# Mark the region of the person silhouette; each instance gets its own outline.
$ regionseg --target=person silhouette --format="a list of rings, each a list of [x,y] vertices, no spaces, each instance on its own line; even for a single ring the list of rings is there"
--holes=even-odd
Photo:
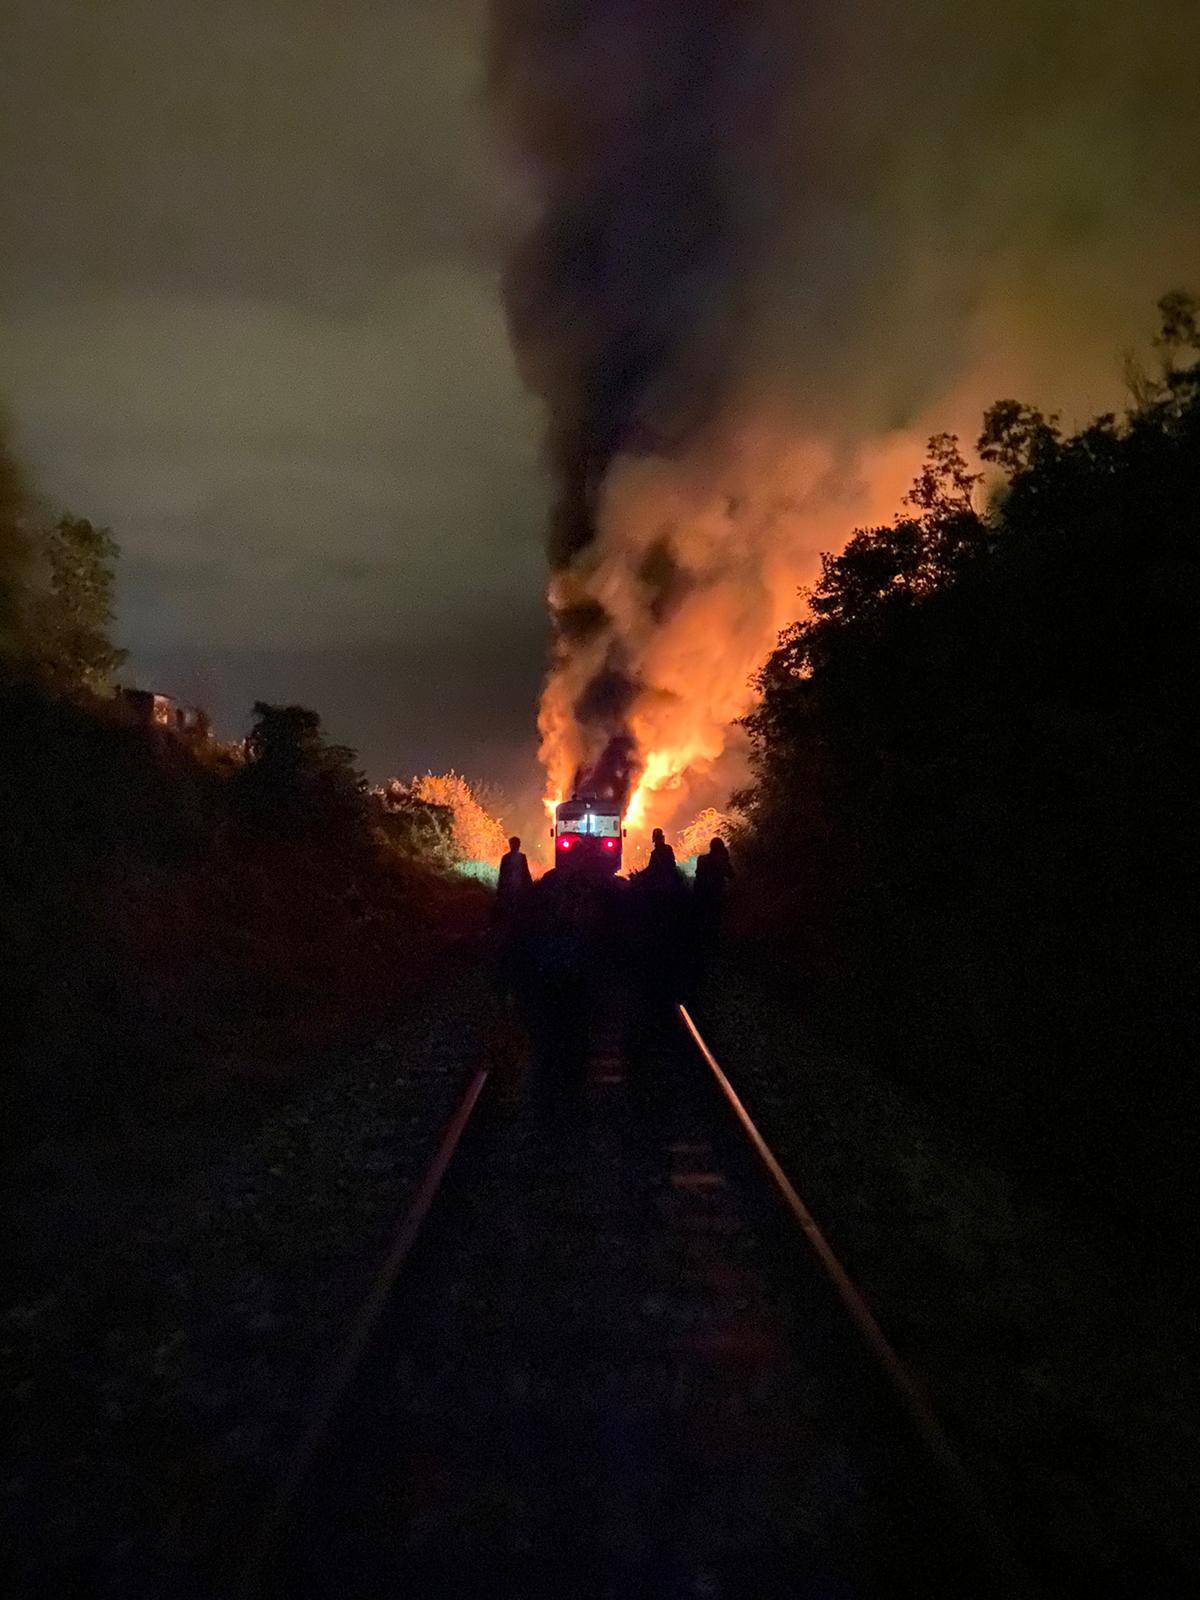
[[[678,880],[675,854],[673,849],[665,840],[664,831],[660,828],[655,828],[652,833],[652,848],[646,870],[647,881],[654,886],[663,887],[674,887]]]
[[[728,850],[723,839],[713,836],[708,851],[697,858],[692,900],[693,984],[698,986],[704,983],[717,948],[723,912],[734,874]]]
[[[715,836],[711,839],[708,852],[697,859],[694,892],[697,907],[717,913],[726,896],[733,874],[733,869],[726,844],[720,837]]]
[[[506,911],[515,907],[532,887],[532,879],[527,859],[521,850],[520,836],[511,836],[508,842],[509,850],[500,860],[497,893],[501,910]]]

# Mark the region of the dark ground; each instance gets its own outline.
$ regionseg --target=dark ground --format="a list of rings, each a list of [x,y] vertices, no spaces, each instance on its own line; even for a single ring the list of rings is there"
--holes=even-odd
[[[917,1592],[868,1579],[872,1551],[910,1552],[929,1505],[910,1516],[876,1407],[815,1289],[787,1275],[753,1184],[726,1162],[685,1093],[636,1101],[620,1082],[596,1085],[590,1112],[568,1135],[504,1074],[509,1093],[468,1162],[477,1182],[457,1188],[404,1301],[410,1354],[359,1417],[376,1444],[400,1418],[408,1445],[404,1499],[382,1503],[394,1557],[434,1593],[427,1558],[455,1553],[441,1592],[486,1548],[515,1572],[582,1499],[593,1509],[567,1533],[597,1593],[601,1573],[655,1573],[653,1593],[769,1593],[780,1572],[801,1570],[829,1596]],[[334,1353],[462,1083],[480,1053],[497,1060],[497,1006],[482,970],[467,970],[434,995],[387,1041],[320,1063],[291,1086],[153,1101],[96,1141],[58,1140],[6,1174],[8,1282],[2,1349],[11,1414],[3,1464],[5,1596],[211,1596],[296,1436],[314,1383]],[[698,1005],[699,1020],[769,1139],[1022,1546],[1057,1594],[1161,1600],[1192,1592],[1200,1485],[1197,1379],[1177,1285],[1102,1224],[1035,1198],[937,1109],[821,1036],[763,974],[730,960]]]
[[[781,984],[761,955],[733,950],[698,1008],[701,1027],[895,1346],[927,1387],[933,1404],[1028,1558],[1056,1593],[1109,1600],[1173,1600],[1200,1587],[1200,1376],[1195,1359],[1196,1297],[1188,1264],[1155,1252],[1097,1208],[1073,1206],[1031,1186],[1019,1160],[983,1121],[967,1127],[954,1106],[922,1095],[839,1042],[835,1027]]]
[[[627,1079],[622,1053],[611,1043],[591,1060],[588,1081],[571,1101],[529,1080],[487,1103],[472,1129],[316,1479],[279,1542],[266,1592],[273,1596],[542,1597],[886,1597],[998,1594],[959,1513],[930,1469],[798,1233],[789,1233],[765,1183],[736,1138],[702,1064],[672,1027]]]
[[[312,1386],[338,1346],[470,1066],[480,1053],[493,1007],[488,985],[476,967],[442,984],[393,1035],[373,1045],[314,1059],[307,1071],[273,1087],[215,1077],[178,1085],[131,1110],[102,1137],[53,1140],[4,1174],[6,1296],[0,1326],[6,1411],[0,1472],[4,1596],[17,1600],[64,1596],[165,1597],[203,1592],[201,1578],[270,1486],[300,1425]]]

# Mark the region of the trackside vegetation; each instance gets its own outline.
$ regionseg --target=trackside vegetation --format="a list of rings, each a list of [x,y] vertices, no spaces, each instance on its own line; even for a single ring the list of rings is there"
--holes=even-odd
[[[975,468],[952,437],[940,437],[896,522],[855,532],[841,553],[826,555],[803,618],[786,631],[760,676],[761,700],[748,721],[755,767],[738,838],[738,927],[704,1014],[763,1127],[970,1462],[981,1486],[1052,1594],[1134,1597],[1188,1592],[1195,1582],[1199,1447],[1193,1358],[1196,1122],[1194,697],[1200,630],[1200,336],[1194,299],[1166,297],[1153,376],[1130,364],[1130,408],[1071,434],[1031,406],[1003,401],[985,415]]]
[[[39,507],[10,454],[0,449],[0,909],[5,1065],[0,1080],[0,1148],[14,1155],[52,1133],[84,1130],[135,1115],[147,1089],[191,1073],[273,1079],[296,1069],[323,1047],[369,1034],[434,977],[452,949],[480,927],[487,904],[482,890],[445,871],[457,861],[452,815],[414,799],[401,822],[366,785],[350,749],[328,742],[314,710],[259,702],[247,740],[231,745],[139,724],[112,690],[123,655],[110,641],[116,544],[108,530]]]
[[[1190,775],[1197,763],[1194,683],[1200,679],[1200,335],[1195,299],[1178,292],[1162,299],[1155,374],[1130,364],[1131,406],[1068,435],[1053,416],[1009,400],[987,411],[973,471],[953,437],[939,436],[901,514],[891,525],[858,530],[839,554],[826,555],[805,616],[785,632],[760,676],[761,701],[748,719],[755,783],[740,799],[750,818],[742,848],[751,888],[744,911],[778,950],[778,930],[789,933],[787,963],[842,1031],[863,1041],[902,1078],[950,1104],[1039,1180],[1157,1232],[1195,1229],[1190,1153],[1178,1130],[1195,1124],[1194,918],[1200,850]]]

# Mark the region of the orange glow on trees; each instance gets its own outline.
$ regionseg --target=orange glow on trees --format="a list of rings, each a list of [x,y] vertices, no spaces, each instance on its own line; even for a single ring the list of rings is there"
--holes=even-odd
[[[707,851],[713,839],[719,836],[727,842],[736,824],[734,817],[713,807],[708,807],[701,811],[676,837],[676,851],[679,859],[684,860]]]
[[[415,797],[429,804],[443,806],[452,813],[454,842],[464,860],[496,863],[507,849],[507,839],[500,820],[487,809],[479,789],[461,774],[451,771],[443,774],[427,774],[413,779],[407,790]]]

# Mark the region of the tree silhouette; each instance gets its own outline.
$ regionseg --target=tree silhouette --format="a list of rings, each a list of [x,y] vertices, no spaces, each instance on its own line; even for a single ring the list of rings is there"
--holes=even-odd
[[[389,779],[374,795],[377,806],[376,825],[386,841],[401,857],[447,871],[465,858],[455,838],[455,815],[451,806],[422,799],[407,785],[396,779]]]
[[[495,863],[505,851],[507,842],[501,823],[486,807],[479,787],[455,771],[442,774],[427,774],[413,779],[410,789],[412,796],[429,804],[447,808],[453,819],[453,835],[455,846],[464,861],[481,861]]]
[[[880,1018],[880,1034],[950,1088],[962,1059],[971,1059],[970,1096],[1020,1123],[1025,1148],[1050,1168],[1114,1172],[1112,1152],[1137,1139],[1165,1171],[1166,1125],[1189,1109],[1186,1024],[1188,922],[1200,871],[1187,779],[1197,747],[1189,686],[1200,668],[1200,336],[1195,299],[1176,293],[1160,302],[1159,372],[1138,377],[1130,410],[1064,436],[1055,417],[1011,399],[998,402],[984,417],[978,455],[999,474],[985,506],[954,438],[937,436],[901,516],[890,526],[856,530],[841,554],[825,556],[805,615],[784,633],[759,679],[761,699],[746,721],[752,743],[750,871],[803,948],[830,951],[851,1013]]]
[[[259,701],[253,706],[255,721],[246,742],[246,763],[233,779],[235,800],[245,816],[258,828],[283,838],[309,836],[333,843],[358,842],[366,837],[366,782],[354,767],[355,751],[325,742],[318,713],[297,705],[280,706]]]
[[[114,565],[120,550],[109,529],[97,528],[89,521],[64,514],[54,524],[35,533],[32,543],[32,581],[26,604],[25,634],[31,663],[42,680],[59,691],[105,692],[127,653],[114,647],[108,634],[113,620]]]

